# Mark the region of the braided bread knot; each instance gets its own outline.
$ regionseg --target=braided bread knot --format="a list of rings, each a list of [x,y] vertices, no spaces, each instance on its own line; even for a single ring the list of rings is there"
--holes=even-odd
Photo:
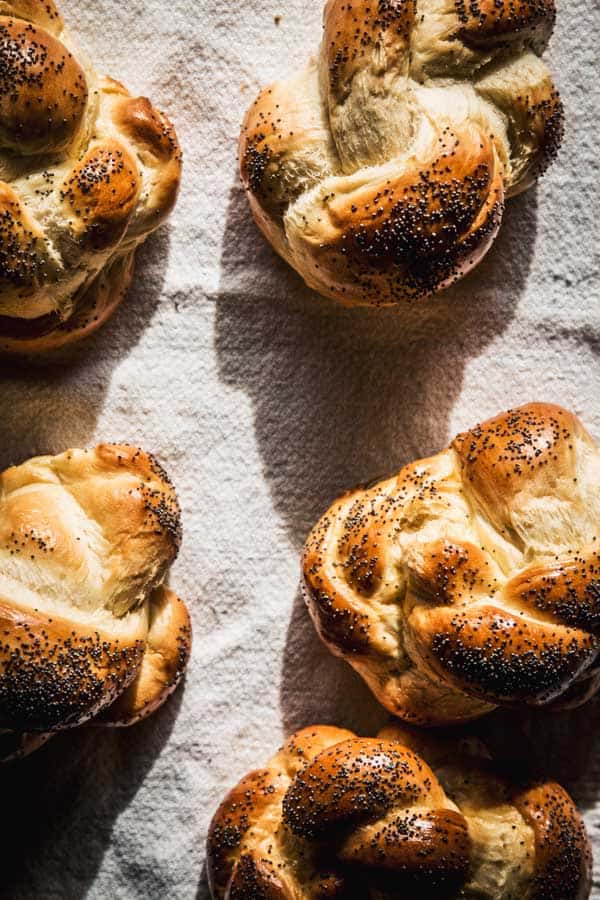
[[[0,474],[0,759],[30,752],[42,743],[45,735],[89,723],[118,727],[132,724],[159,708],[180,682],[190,653],[191,631],[189,614],[183,602],[164,583],[181,541],[180,511],[175,489],[156,459],[138,448],[126,445],[102,445],[92,450],[70,450],[58,456],[35,458]]]
[[[336,848],[336,857],[345,864],[424,878],[430,886],[465,880],[469,860],[469,837],[464,817],[449,806],[437,780],[425,762],[410,751],[389,741],[350,739],[323,751],[295,777],[283,801],[283,820],[293,834],[301,838],[329,841],[332,830],[342,829],[343,835]]]
[[[327,0],[324,16],[324,34],[319,59],[298,76],[265,89],[247,112],[240,139],[241,174],[256,222],[276,249],[316,291],[348,304],[390,305],[430,294],[461,277],[485,255],[500,227],[505,199],[529,187],[555,157],[562,137],[562,106],[548,70],[539,57],[552,31],[555,14],[553,0],[358,0]]]
[[[395,477],[370,488],[349,493],[332,506],[313,531],[306,544],[303,565],[308,605],[319,633],[334,653],[346,658],[361,674],[379,699],[392,713],[424,725],[474,718],[504,703],[575,704],[587,699],[599,686],[600,566],[600,453],[580,422],[570,412],[547,404],[531,404],[504,414],[457,437],[450,447],[435,457],[408,465]]]
[[[568,795],[555,783],[517,788],[496,776],[489,768],[481,747],[464,742],[434,740],[394,726],[375,739],[360,738],[340,729],[316,727],[295,734],[265,769],[249,774],[226,798],[213,820],[209,833],[208,858],[212,896],[218,900],[291,900],[335,897],[388,898],[401,896],[504,898],[560,900],[586,896],[589,889],[589,849],[584,827]]]
[[[135,248],[162,223],[174,205],[180,179],[181,155],[173,126],[146,98],[132,98],[122,84],[98,75],[77,47],[51,0],[22,0],[0,3],[0,348],[11,351],[32,351],[52,349],[87,335],[109,317],[122,297],[132,277]]]

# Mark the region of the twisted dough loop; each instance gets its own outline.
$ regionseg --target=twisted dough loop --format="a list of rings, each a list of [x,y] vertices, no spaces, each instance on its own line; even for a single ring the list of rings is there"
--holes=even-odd
[[[570,798],[557,784],[547,783],[518,788],[494,775],[477,744],[430,738],[397,726],[385,729],[377,739],[363,739],[340,729],[318,726],[296,733],[264,769],[249,774],[228,794],[211,823],[208,842],[208,873],[214,900],[287,900],[362,897],[380,900],[400,896],[502,900],[571,900],[588,896],[590,881],[590,850],[584,826]]]
[[[316,291],[348,304],[389,305],[428,295],[461,277],[485,255],[500,226],[505,195],[512,195],[530,186],[555,155],[562,135],[562,107],[548,70],[539,57],[551,33],[554,20],[553,0],[356,0],[327,0],[324,17],[324,35],[318,63],[312,62],[304,73],[264,90],[246,114],[239,146],[241,173],[256,222],[275,248]]]
[[[38,735],[79,725],[100,714],[99,725],[130,725],[158,707],[177,685],[185,669],[190,647],[190,621],[184,605],[163,583],[180,543],[180,514],[175,491],[155,459],[134,447],[107,444],[90,451],[71,450],[57,457],[40,457],[3,473],[0,479],[0,555],[3,559],[0,580],[0,729],[23,735],[34,733],[33,741],[23,738],[23,751],[40,742]]]
[[[113,312],[130,284],[136,247],[165,220],[174,205],[180,180],[181,156],[174,128],[145,98],[132,98],[120,83],[99,75],[76,47],[53,3],[42,0],[0,4],[0,350],[31,352],[49,350],[80,339],[99,327]]]
[[[397,476],[368,489],[351,492],[336,502],[315,527],[305,546],[303,569],[308,605],[319,634],[334,653],[347,659],[367,682],[381,703],[398,716],[425,725],[472,719],[504,703],[578,703],[597,690],[600,606],[600,453],[575,416],[555,405],[531,404],[503,414],[457,437],[450,447],[437,456],[408,465]]]

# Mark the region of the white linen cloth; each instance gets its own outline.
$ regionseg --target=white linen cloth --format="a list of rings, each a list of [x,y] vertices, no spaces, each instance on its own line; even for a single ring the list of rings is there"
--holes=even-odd
[[[598,269],[598,6],[588,0],[558,0],[558,21],[548,56],[567,108],[566,138],[558,161],[538,187],[509,204],[498,242],[473,275],[417,311],[343,310],[311,293],[265,243],[251,221],[236,169],[236,142],[242,114],[260,86],[304,63],[320,38],[321,0],[144,0],[62,0],[61,11],[98,67],[150,98],[173,118],[185,152],[185,171],[179,203],[171,222],[140,251],[135,286],[113,321],[88,344],[76,363],[45,368],[5,363],[1,370],[2,466],[38,454],[110,440],[135,442],[156,453],[178,487],[184,513],[184,544],[170,582],[190,604],[195,626],[194,652],[185,686],[154,718],[128,731],[85,730],[59,736],[35,756],[0,773],[4,859],[0,895],[11,898],[117,900],[205,900],[204,843],[209,819],[227,789],[248,770],[263,763],[293,728],[328,721],[370,733],[386,717],[357,676],[320,646],[297,592],[301,544],[312,523],[340,491],[442,448],[453,434],[490,415],[533,398],[559,402],[576,411],[600,440],[600,295]],[[581,806],[593,839],[600,838],[600,719],[598,702],[568,715],[495,716],[485,726],[506,751],[535,757],[537,769],[563,780]]]

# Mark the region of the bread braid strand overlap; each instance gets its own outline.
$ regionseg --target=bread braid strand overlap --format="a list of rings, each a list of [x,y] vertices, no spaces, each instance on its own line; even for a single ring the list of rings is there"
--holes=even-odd
[[[442,454],[406,466],[398,475],[373,487],[350,492],[335,503],[316,526],[306,544],[303,565],[307,601],[318,632],[334,653],[347,659],[366,680],[380,701],[393,713],[422,725],[473,719],[501,704],[578,703],[598,689],[600,586],[600,452],[575,415],[549,404],[530,404],[501,415],[457,437]]]
[[[502,220],[505,199],[529,187],[555,157],[562,135],[562,106],[550,74],[540,57],[551,33],[555,15],[553,0],[355,0],[326,0],[321,52],[303,73],[263,90],[245,116],[239,147],[241,174],[257,224],[276,249],[316,291],[347,304],[388,305],[419,299],[457,280],[478,262],[491,246]]]
[[[475,741],[435,738],[393,725],[373,740],[340,729],[318,726],[294,734],[265,768],[248,774],[226,797],[212,821],[208,841],[208,873],[213,900],[324,900],[328,898],[375,900],[411,897],[451,900],[582,900],[589,895],[591,856],[584,825],[569,795],[557,784],[548,782],[520,785],[499,777],[490,766],[485,749]]]
[[[153,456],[127,445],[102,445],[92,451],[70,450],[60,456],[36,458],[2,473],[0,482],[0,730],[23,735],[23,752],[39,744],[39,735],[77,726],[94,718],[98,725],[129,725],[155,710],[180,682],[189,657],[191,633],[189,615],[182,601],[163,584],[181,542],[180,510],[174,488]]]
[[[49,351],[88,335],[110,316],[125,293],[132,277],[135,251],[141,242],[164,221],[175,203],[181,173],[181,154],[173,125],[145,98],[132,98],[122,84],[98,74],[78,48],[51,0],[0,2],[0,350],[30,352]]]

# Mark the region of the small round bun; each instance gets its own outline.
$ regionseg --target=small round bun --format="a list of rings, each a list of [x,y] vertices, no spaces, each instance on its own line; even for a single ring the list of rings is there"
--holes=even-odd
[[[169,121],[144,98],[132,98],[122,84],[98,74],[75,44],[53,3],[24,0],[14,3],[0,2],[0,222],[0,351],[32,354],[54,350],[87,336],[106,321],[121,300],[130,283],[136,247],[165,220],[175,204],[181,173],[181,155],[175,131]]]
[[[162,584],[179,549],[181,534],[179,506],[174,488],[153,456],[128,445],[102,445],[91,451],[70,450],[60,456],[35,458],[0,475],[0,555],[3,561],[0,579],[0,729],[14,737],[4,737],[5,757],[25,754],[41,744],[41,735],[82,725],[98,716],[98,724],[129,725],[153,712],[177,686],[185,669],[190,650],[191,630],[186,606]]]
[[[256,222],[273,246],[317,292],[349,305],[392,305],[425,297],[456,281],[477,264],[491,246],[501,224],[505,199],[529,187],[555,157],[562,137],[563,109],[549,71],[540,58],[553,28],[555,12],[552,0],[480,0],[471,4],[456,0],[355,0],[327,0],[324,15],[324,34],[319,56],[300,74],[264,89],[245,115],[239,146],[241,175]]]
[[[303,575],[308,605],[319,634],[335,655],[345,658],[362,675],[382,704],[399,717],[425,726],[469,720],[504,704],[571,705],[586,701],[599,687],[598,666],[600,615],[600,452],[576,416],[554,405],[533,403],[505,413],[458,436],[447,449],[436,456],[410,464],[392,478],[341,497],[316,525],[304,548]]]
[[[450,900],[466,897],[494,900],[583,900],[589,896],[591,877],[591,852],[584,824],[569,795],[555,783],[516,785],[498,776],[490,766],[485,749],[472,742],[434,738],[397,725],[387,728],[376,738],[361,738],[340,729],[316,726],[295,734],[265,768],[249,774],[228,794],[211,822],[208,840],[208,877],[213,900],[287,900],[361,897],[367,900],[392,900],[401,896]]]

